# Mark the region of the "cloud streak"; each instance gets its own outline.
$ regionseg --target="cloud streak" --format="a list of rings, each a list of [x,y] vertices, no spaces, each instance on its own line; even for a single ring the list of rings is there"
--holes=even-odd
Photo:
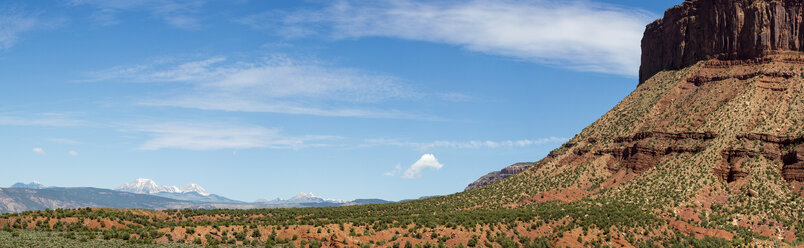
[[[65,127],[84,126],[89,124],[88,122],[81,120],[71,118],[69,115],[54,113],[48,113],[42,114],[28,116],[6,115],[0,114],[0,126],[34,126],[57,127]]]
[[[388,76],[370,73],[355,69],[328,66],[317,62],[301,61],[279,56],[261,60],[256,62],[230,61],[223,57],[218,57],[175,63],[169,61],[143,65],[113,67],[109,69],[92,73],[92,81],[121,81],[151,83],[172,83],[191,86],[190,90],[168,96],[141,100],[137,104],[149,106],[163,106],[225,111],[260,112],[325,116],[352,117],[425,119],[427,117],[391,109],[377,109],[362,107],[367,104],[374,105],[387,101],[417,99],[421,94],[402,85],[397,78]]]
[[[99,24],[108,26],[117,24],[121,21],[116,16],[122,12],[130,11],[147,12],[153,17],[161,20],[167,24],[177,28],[186,29],[198,29],[201,27],[200,20],[197,16],[201,11],[206,2],[205,0],[187,0],[183,1],[175,0],[72,0],[70,3],[75,6],[80,6],[84,5],[96,8],[96,10],[91,17]]]
[[[471,51],[516,58],[578,70],[633,76],[637,75],[640,57],[640,41],[645,25],[656,18],[652,14],[640,10],[619,8],[609,5],[591,3],[587,1],[558,1],[550,0],[516,1],[510,0],[496,1],[484,0],[462,1],[362,1],[340,0],[319,10],[290,12],[272,11],[240,18],[239,22],[257,29],[278,30],[278,34],[291,38],[320,34],[336,39],[351,39],[367,37],[386,37],[455,45]]]
[[[337,139],[333,136],[310,136],[292,137],[281,134],[279,130],[255,126],[240,126],[216,123],[175,123],[166,123],[143,125],[135,125],[131,127],[130,131],[145,133],[148,137],[138,149],[145,150],[177,149],[192,150],[246,149],[255,148],[282,149],[297,149],[305,147],[326,146],[326,144],[315,142],[326,140]]]
[[[20,34],[35,29],[43,23],[34,15],[23,14],[22,12],[12,8],[13,9],[0,10],[0,50],[4,50],[10,48],[20,40]]]
[[[383,173],[384,176],[394,176],[401,172],[402,172],[402,168],[399,164],[395,166],[393,170]]]
[[[554,137],[548,137],[550,138],[513,140],[495,141],[488,140],[484,141],[472,140],[474,141],[435,141],[427,143],[421,142],[410,142],[391,139],[367,139],[365,146],[390,146],[411,147],[422,151],[426,151],[438,148],[461,149],[499,148],[509,148],[524,147],[552,143],[560,143],[565,142],[569,139]]]

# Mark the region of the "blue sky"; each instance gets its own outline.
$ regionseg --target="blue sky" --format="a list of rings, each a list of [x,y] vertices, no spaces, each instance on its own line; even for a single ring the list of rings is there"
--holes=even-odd
[[[138,178],[149,178],[166,185],[200,184],[210,192],[249,202],[259,198],[289,197],[302,191],[339,199],[374,198],[397,200],[458,192],[477,177],[519,161],[537,161],[599,117],[636,87],[639,62],[639,43],[644,26],[680,1],[549,1],[357,1],[67,0],[63,1],[3,1],[0,5],[0,164],[0,185],[34,181],[53,186],[84,186],[113,188]]]

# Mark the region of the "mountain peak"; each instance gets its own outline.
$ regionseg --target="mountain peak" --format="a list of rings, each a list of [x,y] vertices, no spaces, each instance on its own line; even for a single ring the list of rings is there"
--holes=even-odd
[[[180,190],[182,193],[193,192],[197,193],[204,196],[209,196],[210,194],[202,187],[196,184],[190,184],[181,188]]]
[[[301,192],[299,193],[291,199],[299,199],[312,198],[316,198],[317,196],[311,192],[309,193]]]
[[[46,187],[42,184],[36,181],[26,184],[21,182],[16,183],[11,186],[11,188],[18,188],[37,189],[42,189]]]

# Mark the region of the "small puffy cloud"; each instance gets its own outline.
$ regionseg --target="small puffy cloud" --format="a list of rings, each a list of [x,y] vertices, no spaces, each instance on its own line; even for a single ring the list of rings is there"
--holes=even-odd
[[[73,156],[77,156],[78,154],[78,152],[72,150],[68,152],[69,154],[69,155]]]
[[[402,176],[403,178],[414,179],[420,178],[422,175],[422,170],[429,168],[433,169],[438,170],[444,166],[436,160],[436,157],[432,154],[423,154],[422,157],[407,169]]]
[[[44,155],[46,154],[44,150],[43,149],[39,147],[36,147],[32,149],[32,151],[40,155]]]

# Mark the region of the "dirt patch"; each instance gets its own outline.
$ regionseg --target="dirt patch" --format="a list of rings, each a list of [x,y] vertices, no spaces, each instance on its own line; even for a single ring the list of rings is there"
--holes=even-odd
[[[770,223],[758,223],[757,219],[752,219],[744,218],[736,222],[737,226],[746,228],[750,229],[758,234],[771,238],[776,238],[784,240],[796,240],[795,228],[785,228],[779,223],[773,220],[769,221],[775,223],[774,225],[770,225]]]
[[[702,190],[701,189],[700,193],[693,198],[694,202],[702,208],[704,209],[711,210],[713,204],[725,204],[728,202],[729,196],[726,192],[721,190],[715,191],[711,188],[706,188]]]
[[[575,229],[571,230],[564,233],[562,237],[557,239],[556,244],[555,242],[556,247],[583,247],[583,243],[579,243],[577,238],[582,235],[582,231],[579,227]],[[583,239],[583,237],[581,241],[585,241]]]
[[[673,220],[670,221],[670,226],[675,229],[679,231],[688,235],[694,235],[695,238],[700,239],[707,237],[723,238],[727,240],[733,240],[734,234],[723,230],[717,229],[710,229],[701,227],[697,227],[685,222]]]
[[[700,222],[701,221],[695,209],[690,208],[686,207],[677,207],[675,210],[676,214],[678,215],[680,219],[688,221]]]
[[[637,176],[637,174],[633,173],[628,173],[628,169],[620,169],[620,170],[606,180],[601,184],[601,188],[610,188],[615,187],[620,184],[631,180]]]

